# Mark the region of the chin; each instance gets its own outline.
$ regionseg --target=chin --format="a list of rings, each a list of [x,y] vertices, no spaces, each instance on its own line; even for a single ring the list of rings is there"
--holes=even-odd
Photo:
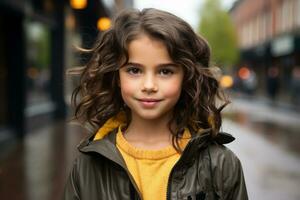
[[[145,111],[141,113],[136,113],[137,116],[142,119],[149,120],[157,120],[163,118],[168,114],[166,113],[160,113],[148,111],[149,112]]]
[[[160,116],[152,115],[146,115],[142,116],[138,116],[141,118],[147,120],[156,120],[160,118]]]

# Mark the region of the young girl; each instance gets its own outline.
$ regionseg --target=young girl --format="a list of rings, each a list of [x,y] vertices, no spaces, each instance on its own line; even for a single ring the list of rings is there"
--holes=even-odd
[[[220,93],[218,82],[214,77],[209,67],[210,59],[210,52],[207,42],[196,34],[185,21],[169,13],[154,9],[145,9],[141,11],[135,10],[125,10],[117,16],[111,28],[100,36],[91,52],[91,58],[85,67],[74,71],[78,74],[81,73],[80,86],[74,91],[73,98],[76,107],[75,118],[85,124],[91,125],[97,129],[86,139],[82,141],[78,148],[81,153],[75,161],[65,189],[65,199],[94,200],[98,199],[113,200],[132,200],[136,199],[151,200],[173,200],[177,199],[210,200],[222,199],[227,200],[243,200],[248,199],[241,165],[238,158],[222,144],[231,142],[234,138],[228,134],[220,132],[221,120],[220,112],[227,103]],[[224,103],[218,109],[217,101]]]

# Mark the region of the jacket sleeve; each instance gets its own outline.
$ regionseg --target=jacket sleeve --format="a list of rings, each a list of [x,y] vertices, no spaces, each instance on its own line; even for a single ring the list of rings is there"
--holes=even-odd
[[[80,193],[78,185],[78,171],[77,173],[78,168],[77,165],[78,159],[76,159],[74,163],[65,186],[64,195],[64,200],[80,200]]]
[[[242,166],[240,161],[236,156],[233,163],[232,171],[230,188],[228,188],[226,200],[248,200],[248,195],[245,182]]]

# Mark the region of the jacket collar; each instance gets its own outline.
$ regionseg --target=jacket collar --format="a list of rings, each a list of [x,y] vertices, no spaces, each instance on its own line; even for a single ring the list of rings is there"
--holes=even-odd
[[[121,155],[117,149],[116,144],[116,136],[118,129],[116,128],[107,134],[101,139],[95,140],[95,134],[90,135],[86,138],[82,140],[78,146],[79,151],[85,153],[91,152],[98,153],[114,161],[122,166],[125,166],[125,163]],[[219,144],[226,144],[230,143],[236,139],[230,134],[223,132],[219,132],[216,137],[212,137],[210,133],[212,131],[208,130],[207,129],[204,133],[202,130],[201,134],[192,135],[192,139],[189,141],[188,145],[198,147],[195,149],[198,149],[202,147],[206,144],[210,142],[215,142]]]
[[[93,134],[93,140],[100,140],[102,139],[111,132],[115,129],[122,125],[126,123],[126,116],[124,112],[120,112],[115,116],[107,120],[104,124],[96,133],[97,134]],[[222,144],[226,144],[232,142],[235,138],[230,134],[224,132],[220,132],[212,139],[215,140],[217,143]],[[205,133],[210,133],[211,131],[211,129],[203,129],[194,134],[192,133],[195,137],[202,135]]]
[[[211,140],[209,141],[214,141],[218,143],[219,144],[226,144],[230,143],[236,139],[230,134],[225,132],[217,132],[219,133],[215,136],[212,136],[211,133],[211,128],[208,129],[202,129],[195,133],[192,133],[192,135],[194,139],[198,139],[200,137],[204,135],[205,138]]]

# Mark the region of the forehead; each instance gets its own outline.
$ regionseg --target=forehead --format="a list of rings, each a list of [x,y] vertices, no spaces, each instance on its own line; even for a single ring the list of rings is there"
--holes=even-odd
[[[155,61],[153,60],[159,61],[168,62],[172,61],[169,54],[166,46],[162,41],[149,36],[145,34],[141,34],[133,40],[128,44],[128,53],[129,59],[130,61],[135,60],[133,61],[143,60],[147,60],[149,59]]]

